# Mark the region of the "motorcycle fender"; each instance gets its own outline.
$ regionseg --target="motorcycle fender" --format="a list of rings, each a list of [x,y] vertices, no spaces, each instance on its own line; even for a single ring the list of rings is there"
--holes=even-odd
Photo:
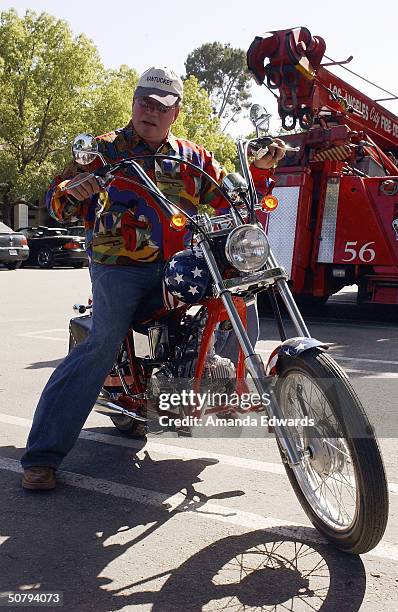
[[[75,340],[78,345],[85,340],[91,328],[92,319],[91,315],[84,315],[86,316],[81,316],[70,319],[69,326],[69,332]]]
[[[266,374],[272,376],[277,374],[277,365],[278,361],[282,355],[287,355],[293,357],[297,356],[304,352],[316,347],[326,350],[329,348],[328,344],[322,342],[314,338],[298,337],[294,337],[286,340],[273,350],[266,366]]]

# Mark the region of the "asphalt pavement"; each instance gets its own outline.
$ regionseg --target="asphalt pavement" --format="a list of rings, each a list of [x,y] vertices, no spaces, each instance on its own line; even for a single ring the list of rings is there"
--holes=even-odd
[[[32,493],[21,490],[19,462],[38,399],[48,377],[67,352],[69,318],[73,315],[72,304],[85,301],[90,291],[88,270],[61,269],[43,270],[30,268],[14,271],[0,270],[0,593],[27,595],[63,592],[62,609],[70,612],[129,610],[165,612],[225,610],[233,612],[255,610],[391,611],[398,609],[398,458],[397,427],[398,325],[394,309],[356,308],[354,288],[348,288],[330,300],[323,311],[309,312],[307,320],[312,335],[330,344],[329,351],[348,372],[379,436],[389,481],[390,517],[384,539],[373,551],[359,557],[343,554],[327,543],[311,525],[300,506],[285,475],[274,440],[255,437],[231,438],[177,437],[174,432],[152,433],[145,442],[120,437],[107,416],[91,414],[75,447],[63,463],[55,492]],[[266,358],[277,342],[277,332],[271,317],[263,316],[258,350]],[[0,609],[13,609],[0,594]],[[53,596],[47,607],[59,608]]]

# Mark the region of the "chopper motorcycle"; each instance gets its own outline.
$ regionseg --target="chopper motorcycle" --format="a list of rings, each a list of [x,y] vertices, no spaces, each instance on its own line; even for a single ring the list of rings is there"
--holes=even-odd
[[[237,140],[237,149],[243,177],[236,173],[227,174],[220,186],[216,184],[229,206],[228,212],[211,217],[206,213],[189,215],[167,199],[141,168],[136,156],[108,165],[102,157],[94,138],[86,134],[77,135],[73,147],[74,159],[83,166],[98,157],[103,165],[92,173],[104,190],[128,166],[133,190],[138,185],[144,188],[167,221],[165,227],[165,305],[145,314],[130,330],[122,344],[112,370],[106,379],[93,409],[109,416],[119,431],[132,437],[146,426],[151,410],[162,418],[169,416],[201,420],[210,414],[235,418],[242,412],[268,415],[288,478],[301,505],[314,526],[339,549],[354,554],[364,553],[375,547],[383,536],[388,518],[388,491],[383,461],[373,429],[344,371],[327,353],[327,345],[312,337],[290,292],[287,275],[274,258],[266,235],[258,219],[261,214],[270,214],[277,203],[275,196],[267,195],[259,203],[249,168],[249,156],[258,154],[273,141],[271,137],[259,135],[263,113],[254,108],[257,137],[251,140]],[[247,331],[247,309],[257,294],[264,291],[269,295],[281,341],[265,364],[255,350]],[[76,305],[73,309],[81,315],[70,321],[70,348],[86,339],[90,328],[90,316],[84,313],[92,306]],[[237,362],[219,355],[218,338],[231,330],[235,334],[240,347]],[[190,401],[177,403],[165,410],[158,398],[175,390],[185,392]],[[134,330],[148,335],[149,356],[137,357],[134,344]],[[228,400],[231,394],[248,396],[249,382],[255,390],[257,401],[242,408]],[[295,338],[288,338],[279,304],[284,306],[296,332]],[[218,392],[219,402],[200,402],[201,391],[209,388]],[[204,172],[188,161],[180,159],[196,172]],[[191,428],[182,426],[178,432],[187,435]],[[171,157],[154,154],[156,161]],[[183,284],[184,275],[190,275],[187,282]]]

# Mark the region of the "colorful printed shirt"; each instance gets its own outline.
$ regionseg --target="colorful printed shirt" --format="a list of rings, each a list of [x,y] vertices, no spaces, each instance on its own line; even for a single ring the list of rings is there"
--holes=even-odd
[[[59,176],[55,177],[47,193],[46,203],[50,214],[59,222],[69,222],[74,218],[83,218],[86,231],[86,246],[90,257],[96,263],[128,265],[159,260],[163,258],[162,214],[151,195],[137,183],[137,177],[132,169],[121,170],[107,190],[81,202],[65,194],[62,190],[67,181],[83,171],[91,172],[102,164],[97,160],[88,166],[82,166],[72,161]],[[182,157],[210,175],[217,183],[221,182],[226,173],[209,151],[195,143],[175,137],[171,134],[155,153],[172,156],[177,159],[153,160],[154,151],[135,133],[131,121],[126,127],[98,137],[99,151],[108,164],[137,155],[144,157],[136,160],[163,194],[190,215],[195,213],[199,204],[208,204],[215,209],[225,207],[227,203],[213,184],[202,174],[178,159]],[[270,171],[259,169],[252,165],[251,170],[256,188],[261,195],[268,191]],[[101,216],[95,213],[102,206]]]

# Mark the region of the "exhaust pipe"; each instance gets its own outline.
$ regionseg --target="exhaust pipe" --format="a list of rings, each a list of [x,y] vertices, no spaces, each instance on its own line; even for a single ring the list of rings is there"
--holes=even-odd
[[[147,419],[136,412],[131,410],[128,410],[112,401],[107,400],[104,398],[99,397],[96,401],[94,406],[94,410],[99,413],[107,415],[122,415],[127,416],[136,420],[140,422],[147,423]]]

